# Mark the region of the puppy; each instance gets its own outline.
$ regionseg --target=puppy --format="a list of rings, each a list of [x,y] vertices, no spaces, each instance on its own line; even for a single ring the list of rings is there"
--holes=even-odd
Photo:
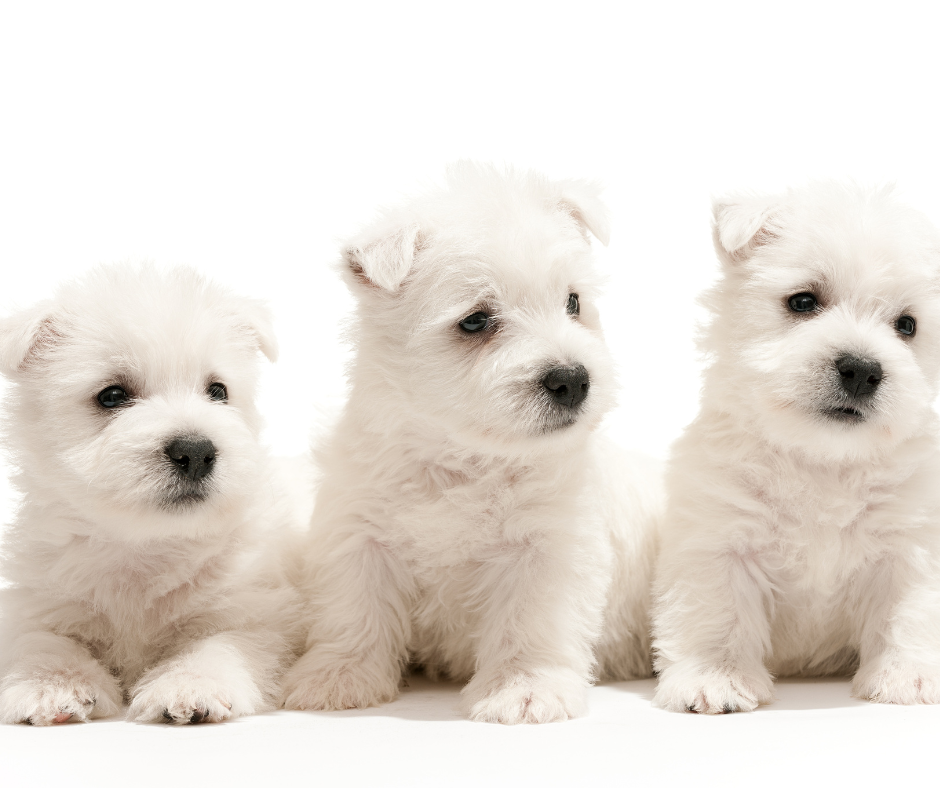
[[[278,677],[303,641],[296,588],[291,586],[290,524],[304,516],[302,497],[276,493],[279,482],[258,442],[260,420],[253,401],[258,376],[257,351],[274,360],[277,350],[267,311],[257,302],[234,296],[185,269],[164,273],[149,265],[102,268],[60,289],[56,298],[0,322],[0,367],[9,380],[4,442],[16,465],[15,484],[23,496],[19,513],[5,535],[3,573],[10,586],[3,591],[0,666],[0,721],[43,725],[114,715],[129,698],[131,718],[182,723],[220,720],[265,709],[278,692]],[[267,526],[270,545],[263,545],[261,524]]]
[[[654,623],[656,666],[661,676],[654,702],[665,709],[711,713],[750,710],[773,699],[772,675],[854,673],[853,694],[881,703],[935,703],[940,701],[940,518],[937,419],[932,408],[940,365],[940,236],[922,215],[896,202],[887,189],[871,190],[835,183],[820,183],[775,197],[748,197],[715,203],[714,238],[724,277],[703,299],[715,316],[701,344],[712,360],[704,381],[701,412],[675,446],[667,474],[669,502],[657,581]]]
[[[310,534],[315,551],[309,591],[313,620],[306,654],[284,679],[287,708],[336,709],[370,706],[395,699],[404,665],[415,662],[430,675],[469,681],[463,693],[472,719],[507,723],[555,721],[584,713],[586,688],[595,676],[595,643],[606,675],[623,677],[649,674],[648,592],[659,502],[659,477],[648,461],[623,455],[596,433],[602,417],[614,402],[614,382],[596,305],[600,285],[591,260],[588,232],[607,243],[607,219],[594,187],[582,182],[551,182],[537,175],[466,164],[451,168],[447,185],[388,213],[345,249],[342,271],[359,304],[351,333],[356,352],[350,373],[351,391],[343,415],[318,456],[323,475]],[[603,606],[613,577],[617,599],[602,637]]]

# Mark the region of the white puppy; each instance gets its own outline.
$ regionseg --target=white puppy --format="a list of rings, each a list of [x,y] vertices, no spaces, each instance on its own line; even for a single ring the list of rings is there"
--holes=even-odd
[[[343,270],[359,305],[351,335],[357,352],[350,372],[351,392],[343,417],[318,457],[324,474],[313,519],[312,625],[308,652],[284,679],[287,708],[338,709],[383,703],[396,697],[404,664],[414,661],[430,673],[470,682],[464,691],[472,719],[510,723],[560,720],[582,713],[596,664],[592,649],[600,635],[605,597],[614,574],[616,600],[599,658],[608,676],[649,675],[648,598],[660,480],[653,463],[622,455],[595,432],[613,402],[614,380],[597,313],[598,278],[593,268],[587,231],[607,242],[607,220],[595,188],[583,182],[550,182],[539,176],[466,164],[451,169],[448,185],[387,214],[346,249]]]
[[[233,296],[185,268],[164,274],[149,265],[102,268],[60,289],[55,299],[0,322],[0,368],[12,383],[7,402],[4,442],[18,468],[14,482],[23,495],[21,510],[5,535],[3,572],[11,587],[3,590],[0,642],[0,721],[42,725],[116,714],[127,697],[134,720],[215,721],[264,709],[276,694],[278,679],[297,646],[299,596],[286,580],[295,567],[279,559],[279,541],[262,550],[258,520],[273,528],[302,516],[288,497],[274,494],[279,481],[258,442],[260,420],[254,405],[259,349],[273,360],[277,351],[267,312],[258,302]]]
[[[940,236],[922,215],[896,202],[887,191],[822,182],[781,196],[724,201],[715,204],[715,239],[724,277],[703,299],[715,316],[702,344],[713,360],[706,374],[700,414],[675,446],[666,482],[670,497],[657,582],[654,633],[660,681],[654,702],[665,709],[711,713],[752,709],[773,699],[772,675],[813,675],[854,672],[854,692],[859,698],[898,703],[940,703],[940,503],[937,420],[932,409],[940,366]]]

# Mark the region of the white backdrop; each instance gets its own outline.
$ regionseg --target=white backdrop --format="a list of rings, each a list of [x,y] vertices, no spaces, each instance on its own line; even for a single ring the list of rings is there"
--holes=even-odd
[[[585,176],[604,181],[614,224],[611,246],[597,251],[611,278],[602,313],[625,387],[610,425],[622,442],[661,455],[696,411],[699,383],[693,336],[699,314],[694,299],[716,273],[709,228],[710,194],[732,189],[775,189],[823,176],[851,177],[866,183],[896,181],[902,194],[940,223],[937,21],[929,3],[769,3],[533,2],[415,3],[5,3],[0,10],[0,305],[5,311],[47,295],[56,282],[100,262],[151,259],[161,264],[188,263],[236,289],[270,299],[276,314],[283,359],[266,373],[262,395],[271,444],[279,454],[304,451],[315,408],[341,394],[344,351],[338,337],[350,300],[330,268],[339,243],[380,205],[440,174],[447,162],[466,157],[536,168],[554,176]]]

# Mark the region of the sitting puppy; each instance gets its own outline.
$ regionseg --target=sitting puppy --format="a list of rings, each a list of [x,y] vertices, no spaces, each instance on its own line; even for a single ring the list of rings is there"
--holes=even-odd
[[[675,446],[667,476],[669,502],[657,582],[654,621],[656,666],[661,675],[654,702],[665,709],[711,713],[750,710],[773,699],[772,674],[813,675],[854,672],[853,692],[860,698],[893,703],[940,703],[940,514],[937,419],[932,408],[940,365],[940,236],[922,215],[897,203],[888,192],[825,182],[779,196],[716,203],[714,237],[725,276],[703,299],[715,316],[702,344],[713,360],[705,378],[701,412]]]
[[[359,305],[352,331],[356,351],[349,399],[338,426],[319,454],[323,477],[311,531],[315,551],[310,583],[313,617],[307,653],[284,680],[287,708],[338,709],[370,706],[395,699],[404,665],[413,661],[431,675],[470,681],[464,692],[472,719],[507,723],[555,721],[583,713],[611,577],[616,601],[598,650],[606,676],[649,675],[648,599],[660,481],[650,462],[622,455],[595,432],[613,402],[612,364],[601,334],[588,231],[606,243],[608,230],[603,208],[589,183],[548,181],[538,176],[466,164],[451,169],[448,186],[387,214],[345,250],[344,273]]]
[[[44,725],[116,714],[127,696],[132,719],[180,722],[214,721],[260,711],[276,696],[279,676],[304,637],[298,625],[299,598],[287,575],[300,568],[279,557],[291,535],[277,535],[265,554],[257,521],[273,527],[302,518],[303,504],[274,494],[275,477],[258,442],[260,420],[254,405],[258,349],[273,360],[277,351],[267,312],[256,302],[233,296],[184,268],[166,274],[146,265],[102,268],[60,290],[56,298],[0,323],[0,367],[11,383],[4,441],[17,467],[15,483],[24,498],[17,517],[5,536],[3,572],[11,586],[2,592],[3,631],[0,635],[0,721]]]

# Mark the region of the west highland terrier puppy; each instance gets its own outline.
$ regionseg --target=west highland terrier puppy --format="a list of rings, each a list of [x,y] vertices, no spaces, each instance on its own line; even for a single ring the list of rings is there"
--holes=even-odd
[[[584,712],[587,687],[595,676],[595,644],[603,675],[630,677],[650,674],[647,601],[661,495],[659,475],[648,460],[623,455],[596,433],[602,417],[614,403],[614,381],[596,307],[599,285],[592,263],[588,233],[607,243],[607,217],[594,187],[584,182],[551,182],[539,176],[466,164],[451,169],[447,186],[388,213],[345,250],[343,273],[359,304],[351,335],[356,348],[349,399],[336,430],[319,453],[323,476],[311,532],[315,552],[310,583],[313,618],[306,654],[284,679],[287,708],[338,709],[376,705],[396,698],[404,665],[419,664],[428,674],[464,681],[467,706],[472,719],[508,723],[559,721]],[[613,579],[609,625],[602,636],[603,609]]]
[[[277,351],[267,311],[256,301],[233,296],[185,268],[164,274],[149,266],[104,267],[60,289],[55,299],[0,322],[0,367],[12,384],[7,401],[4,442],[16,466],[15,484],[23,496],[18,516],[5,535],[3,573],[10,586],[3,590],[0,644],[0,721],[43,725],[114,715],[128,698],[131,718],[182,723],[220,720],[265,709],[277,695],[279,676],[302,643],[306,628],[298,629],[300,597],[289,581],[300,568],[287,559],[291,524],[304,516],[302,497],[275,494],[283,480],[273,472],[258,442],[260,419],[254,405],[259,349],[273,361]]]
[[[860,698],[893,703],[940,703],[940,506],[937,419],[932,408],[940,371],[940,236],[922,215],[896,202],[889,192],[823,182],[776,197],[736,199],[714,205],[715,241],[724,277],[703,299],[715,316],[701,344],[713,361],[705,376],[701,412],[675,446],[667,477],[669,503],[657,580],[654,625],[656,665],[661,677],[654,702],[665,709],[709,713],[750,710],[773,699],[772,675],[854,674],[853,693]]]

